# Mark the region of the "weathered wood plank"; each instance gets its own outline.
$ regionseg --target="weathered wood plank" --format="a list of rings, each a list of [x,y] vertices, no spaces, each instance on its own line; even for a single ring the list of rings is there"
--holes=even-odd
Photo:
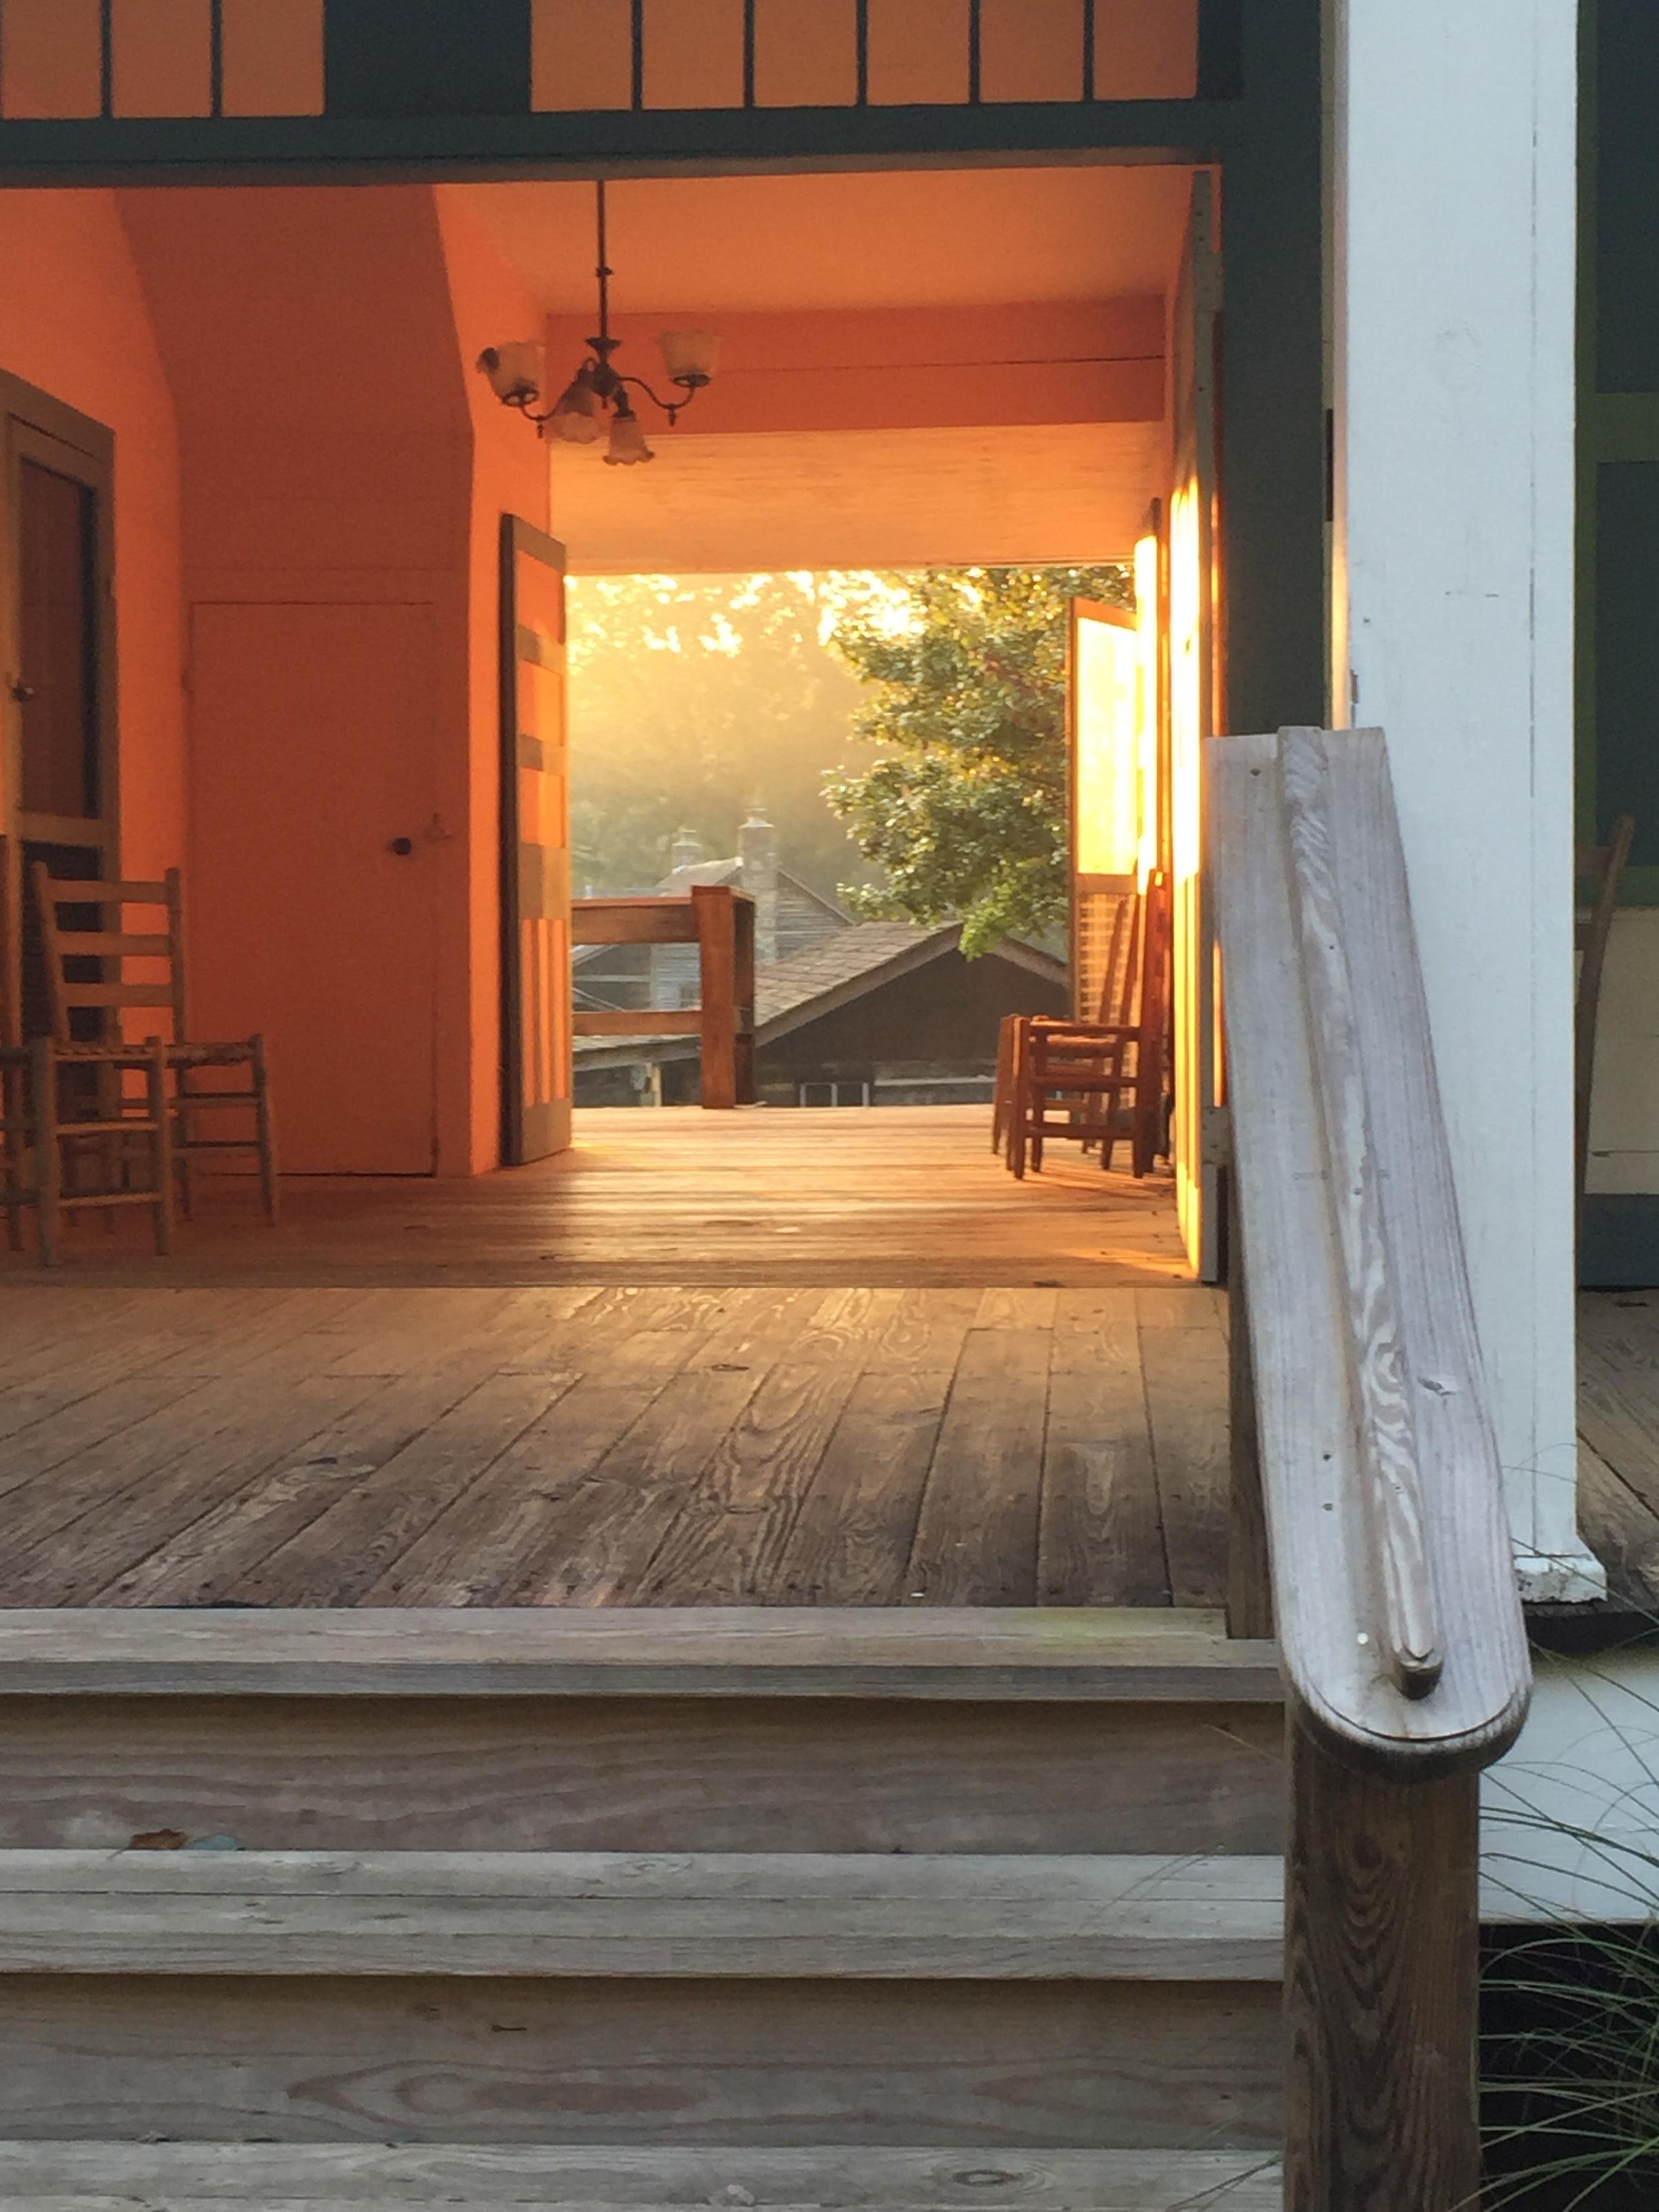
[[[1278,1991],[1271,1982],[1236,1984],[1227,1991],[1182,1984],[782,1982],[516,1981],[322,1978],[118,1979],[16,1976],[0,1987],[0,2126],[9,2136],[259,2137],[279,2142],[477,2144],[617,2142],[685,2149],[726,2143],[1018,2146],[1040,2151],[1129,2146],[1275,2151],[1279,2124]]]
[[[1225,1640],[1215,1613],[1095,1609],[957,1608],[902,1615],[878,1609],[728,1607],[617,1611],[284,1608],[233,1620],[209,1611],[0,1612],[0,1696],[210,1694],[240,1696],[732,1695],[1164,1702],[1277,1703],[1280,1690],[1273,1647]]]
[[[527,2205],[704,2208],[724,2201],[778,2209],[832,2205],[854,2212],[975,2212],[990,2193],[1011,2212],[1184,2212],[1200,2206],[1221,2212],[1283,2212],[1277,2161],[1259,2154],[1176,2150],[1036,2151],[986,2147],[957,2150],[834,2147],[759,2148],[751,2144],[643,2150],[618,2146],[572,2146],[28,2142],[0,2142],[0,2194],[43,2212],[130,2212],[134,2201],[213,2211],[233,2205],[270,2212],[296,2203],[331,2209],[374,2204]]]
[[[1049,1374],[1037,1583],[1038,1601],[1134,1606],[1168,1604],[1170,1587],[1133,1291],[1092,1294],[1093,1314],[1068,1316],[1071,1325],[1056,1333]]]
[[[546,1373],[486,1376],[429,1426],[236,1581],[228,1594],[233,1600],[262,1606],[349,1605],[372,1588],[388,1564],[436,1517],[454,1492],[458,1468],[481,1473],[576,1378]]]
[[[1477,2107],[1479,1782],[1474,1774],[1407,1784],[1340,1767],[1299,1725],[1291,1731],[1292,1814],[1286,1875],[1285,2005],[1288,2039],[1285,2136],[1286,2203],[1295,2212],[1463,2212],[1480,2199],[1482,2159]]]
[[[1171,1601],[1176,1607],[1213,1607],[1224,1602],[1227,1580],[1227,1537],[1231,1497],[1228,1346],[1208,1310],[1195,1327],[1142,1327],[1139,1340]],[[1146,1294],[1134,1293],[1139,1308]]]
[[[1277,1702],[939,1702],[893,1698],[501,1697],[480,1696],[12,1698],[0,1703],[0,1845],[122,1849],[136,1835],[172,1829],[191,1839],[229,1836],[248,1850],[746,1850],[756,1845],[755,1807],[765,1807],[766,1842],[776,1850],[1039,1853],[1139,1850],[1154,1835],[1171,1851],[1269,1854],[1281,1848],[1285,1799],[1282,1710]]]
[[[1282,1949],[1282,1875],[1278,1860],[1084,1856],[1004,1857],[746,1853],[689,1855],[387,1852],[370,1855],[57,1850],[0,1854],[0,1974],[597,1976],[1238,1982],[1279,1979]]]
[[[975,1328],[964,1342],[940,1427],[908,1566],[909,1595],[939,1606],[1029,1605],[1034,1601],[1051,1334],[1045,1328]]]

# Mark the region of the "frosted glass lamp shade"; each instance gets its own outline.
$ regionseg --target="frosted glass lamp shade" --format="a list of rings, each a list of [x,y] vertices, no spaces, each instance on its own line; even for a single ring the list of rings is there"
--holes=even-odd
[[[576,444],[591,444],[596,442],[603,434],[603,404],[592,382],[591,372],[586,365],[561,395],[544,427],[544,434],[553,440]]]
[[[658,342],[668,377],[675,384],[694,390],[710,382],[717,368],[720,341],[716,334],[700,330],[663,331]]]
[[[637,416],[624,404],[618,406],[613,419],[605,460],[608,465],[630,465],[653,459],[655,455],[647,442],[644,432]]]
[[[544,386],[544,347],[536,342],[522,342],[485,349],[478,357],[477,368],[488,377],[495,396],[505,403],[521,405],[532,404]]]

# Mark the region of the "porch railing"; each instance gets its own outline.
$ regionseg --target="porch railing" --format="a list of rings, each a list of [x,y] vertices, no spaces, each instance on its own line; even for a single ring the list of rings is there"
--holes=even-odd
[[[1480,2166],[1475,2084],[1480,1771],[1514,1741],[1526,1712],[1530,1676],[1494,1432],[1481,1369],[1383,734],[1289,729],[1209,744],[1206,795],[1223,976],[1230,1133],[1235,1496],[1230,1624],[1237,1634],[1278,1633],[1291,1710],[1285,1978],[1288,2029],[1286,2205],[1296,2212],[1444,2212],[1478,2202]]]
[[[726,1109],[754,1102],[755,910],[752,896],[726,886],[697,886],[686,896],[587,897],[572,900],[572,942],[577,945],[696,944],[699,956],[699,1000],[696,1006],[677,1009],[578,1010],[572,1018],[574,1036],[632,1037],[696,1036],[700,1039],[701,1103],[705,1108]]]

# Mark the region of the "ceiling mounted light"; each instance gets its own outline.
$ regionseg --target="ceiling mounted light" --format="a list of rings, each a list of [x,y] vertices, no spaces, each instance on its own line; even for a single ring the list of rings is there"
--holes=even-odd
[[[588,340],[590,352],[551,408],[537,411],[546,385],[544,348],[530,342],[485,349],[476,363],[503,404],[521,411],[546,441],[592,445],[604,437],[606,409],[611,418],[604,459],[611,465],[629,465],[654,458],[627,391],[629,386],[644,393],[675,424],[681,411],[714,378],[720,342],[714,334],[700,329],[663,332],[658,341],[668,379],[682,397],[665,400],[641,378],[617,372],[611,358],[621,343],[610,331],[605,185],[601,179],[596,185],[597,263],[599,332]]]

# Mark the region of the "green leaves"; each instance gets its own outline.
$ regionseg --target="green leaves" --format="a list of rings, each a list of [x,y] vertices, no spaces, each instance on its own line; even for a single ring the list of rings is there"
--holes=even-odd
[[[1076,596],[1131,605],[1129,570],[1118,567],[945,570],[885,579],[894,596],[868,614],[847,617],[830,632],[830,645],[874,695],[855,719],[855,733],[889,754],[867,770],[828,772],[824,794],[866,856],[885,872],[882,887],[842,887],[841,896],[858,913],[933,923],[961,919],[964,954],[977,957],[1009,933],[1042,938],[1063,926],[1067,907],[1066,784],[1064,728],[1067,601]]]

